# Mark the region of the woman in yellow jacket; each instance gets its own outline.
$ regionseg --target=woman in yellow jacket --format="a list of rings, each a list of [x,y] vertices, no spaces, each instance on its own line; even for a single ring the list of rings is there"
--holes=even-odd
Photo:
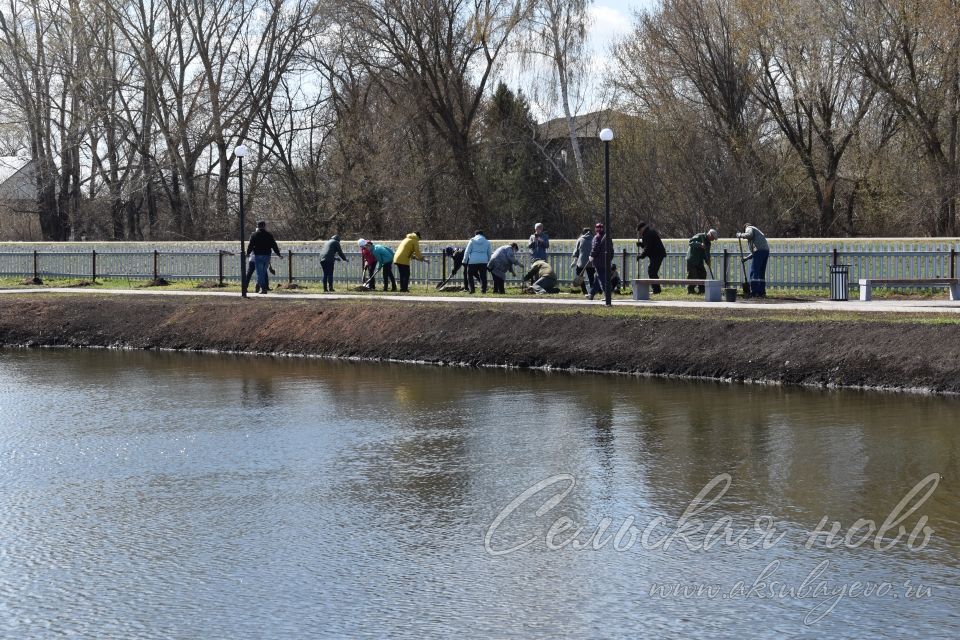
[[[410,275],[410,258],[429,263],[429,259],[424,258],[421,252],[419,245],[420,236],[419,232],[409,233],[400,243],[395,253],[394,259],[394,263],[397,267],[400,281],[400,292],[408,292],[408,287]]]

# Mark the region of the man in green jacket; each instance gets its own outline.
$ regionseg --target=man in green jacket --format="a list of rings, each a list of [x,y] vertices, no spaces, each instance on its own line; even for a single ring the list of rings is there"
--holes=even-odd
[[[705,233],[699,233],[690,238],[686,259],[688,275],[687,279],[707,279],[707,271],[706,267],[710,262],[710,252],[711,242],[720,238],[718,233],[714,228]],[[689,294],[704,293],[704,286],[700,285],[695,286],[691,285],[687,287]]]
[[[558,281],[549,263],[544,260],[537,260],[532,263],[529,271],[524,275],[523,280],[528,281],[532,283],[531,287],[535,293],[542,294],[559,293],[557,286]]]

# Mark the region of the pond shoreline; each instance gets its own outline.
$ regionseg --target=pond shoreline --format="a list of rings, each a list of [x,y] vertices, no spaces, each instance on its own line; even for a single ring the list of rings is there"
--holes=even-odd
[[[194,351],[420,363],[454,366],[532,368],[555,371],[607,373],[734,382],[960,394],[960,324],[818,318],[800,321],[766,318],[761,314],[725,315],[706,312],[700,317],[666,311],[604,315],[572,308],[514,308],[398,302],[264,300],[127,297],[120,299],[94,295],[23,295],[0,299],[0,346],[49,347],[83,347]]]

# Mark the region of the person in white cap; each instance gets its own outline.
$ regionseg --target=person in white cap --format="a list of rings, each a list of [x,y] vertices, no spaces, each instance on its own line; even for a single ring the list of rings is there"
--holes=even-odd
[[[688,279],[707,279],[707,274],[706,266],[710,263],[710,252],[711,242],[716,241],[719,237],[718,231],[712,228],[707,233],[699,233],[690,238],[686,260],[687,265]],[[688,294],[704,293],[705,286],[701,285],[694,286],[690,285],[688,289]]]
[[[376,289],[376,279],[375,279],[377,260],[372,251],[372,243],[362,238],[357,241],[361,251],[361,263],[364,276],[364,285],[371,289]]]

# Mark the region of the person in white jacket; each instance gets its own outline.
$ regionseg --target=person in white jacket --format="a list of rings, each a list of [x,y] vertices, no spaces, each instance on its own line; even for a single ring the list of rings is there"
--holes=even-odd
[[[464,263],[467,267],[467,273],[469,285],[469,290],[471,294],[475,292],[475,279],[479,279],[481,283],[481,293],[487,293],[487,266],[492,254],[491,245],[485,236],[482,230],[477,230],[474,237],[470,239],[465,250]]]

